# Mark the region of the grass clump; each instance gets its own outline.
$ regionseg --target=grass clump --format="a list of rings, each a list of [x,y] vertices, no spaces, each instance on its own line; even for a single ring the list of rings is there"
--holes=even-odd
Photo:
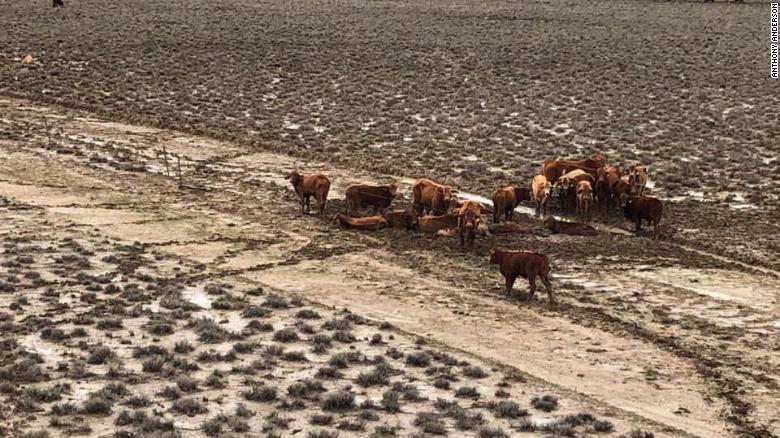
[[[322,402],[322,409],[326,411],[346,411],[354,408],[354,403],[355,395],[351,392],[343,390],[337,390],[324,395]]]
[[[545,395],[541,397],[533,397],[531,401],[531,405],[535,408],[541,410],[545,412],[550,412],[558,408],[558,398],[554,396],[550,395]]]

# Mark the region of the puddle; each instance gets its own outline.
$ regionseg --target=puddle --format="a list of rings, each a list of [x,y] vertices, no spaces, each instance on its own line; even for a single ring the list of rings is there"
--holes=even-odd
[[[211,309],[213,300],[204,290],[197,288],[186,288],[182,293],[182,297],[187,300],[196,305],[204,309]]]

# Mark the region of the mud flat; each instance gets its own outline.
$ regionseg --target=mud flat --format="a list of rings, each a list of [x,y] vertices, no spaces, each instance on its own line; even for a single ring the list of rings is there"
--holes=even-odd
[[[596,238],[548,236],[531,217],[519,217],[536,231],[522,237],[495,236],[481,239],[472,251],[460,251],[455,240],[390,229],[368,234],[341,230],[318,218],[301,216],[284,174],[293,168],[322,171],[332,177],[336,194],[354,181],[382,181],[401,176],[348,169],[175,132],[105,122],[95,115],[8,99],[1,102],[4,159],[0,162],[2,260],[0,270],[4,350],[2,355],[4,426],[13,435],[47,428],[52,435],[105,435],[118,427],[130,433],[221,434],[313,434],[323,429],[344,436],[404,436],[419,432],[474,436],[572,433],[617,436],[639,429],[660,436],[777,436],[779,296],[772,268],[759,271],[675,239],[650,240],[621,232],[630,226],[615,220]],[[552,258],[557,305],[548,305],[542,291],[534,302],[524,302],[525,284],[509,299],[500,291],[498,274],[486,261],[486,250],[494,244],[545,251]],[[157,154],[160,139],[171,138],[197,152],[179,151],[185,188],[179,189]],[[50,141],[42,115],[63,121]],[[331,213],[344,206],[335,198]]]

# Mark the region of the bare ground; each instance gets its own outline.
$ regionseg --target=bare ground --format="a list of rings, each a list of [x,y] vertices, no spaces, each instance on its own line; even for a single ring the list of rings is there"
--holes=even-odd
[[[217,367],[233,371],[223,392],[202,389],[195,393],[208,410],[192,419],[173,409],[173,401],[155,393],[171,382],[143,371],[133,348],[155,344],[170,349],[174,340],[189,339],[197,348],[188,361],[210,348],[193,340],[197,331],[158,306],[165,284],[180,289],[181,300],[206,308],[186,316],[209,315],[230,331],[240,332],[245,323],[238,309],[263,302],[271,291],[289,299],[297,294],[328,321],[342,308],[371,321],[356,331],[358,350],[370,355],[385,352],[365,342],[383,321],[393,324],[394,345],[404,354],[431,347],[477,364],[491,375],[479,387],[484,396],[468,406],[511,435],[522,434],[520,421],[495,418],[488,403],[502,375],[516,373],[523,378],[511,395],[538,425],[568,413],[586,412],[614,423],[616,435],[638,428],[663,436],[778,436],[780,427],[776,406],[778,400],[780,308],[777,274],[772,265],[756,266],[735,260],[725,251],[711,252],[680,236],[653,241],[627,233],[628,225],[615,220],[600,226],[604,233],[596,238],[549,236],[538,227],[531,236],[483,238],[473,251],[461,251],[454,240],[389,229],[370,235],[340,230],[320,219],[301,216],[284,174],[305,164],[290,156],[166,130],[109,122],[85,113],[2,99],[0,183],[4,253],[0,275],[7,288],[0,296],[6,312],[4,338],[10,347],[3,359],[4,370],[27,357],[41,362],[43,377],[6,386],[4,415],[11,431],[46,428],[55,416],[48,401],[19,406],[19,396],[32,387],[70,384],[61,399],[80,404],[104,387],[110,366],[86,364],[95,377],[75,379],[67,373],[95,342],[105,343],[117,354],[123,369],[115,372],[132,393],[147,393],[159,411],[186,435],[219,412],[233,418],[236,392],[253,386],[239,376],[249,357]],[[501,295],[498,274],[486,261],[487,248],[494,244],[545,251],[552,258],[557,305],[548,305],[543,294],[531,303]],[[450,398],[462,381],[439,394],[430,376],[400,362],[390,364],[404,372],[394,380],[416,384],[427,402],[413,402],[400,416],[381,411],[382,421],[413,432],[416,413],[436,410],[430,405],[439,396]],[[344,188],[355,181],[383,181],[394,175],[349,170],[332,164],[306,161],[305,168],[330,174],[334,182],[330,212],[337,211]],[[313,373],[326,358],[306,353],[309,362],[279,361],[267,377],[259,365],[253,370],[282,393],[289,384]],[[64,417],[60,432],[106,433],[109,421],[80,413]],[[259,434],[272,411],[286,409],[281,398],[271,403],[243,401],[258,415],[247,421],[252,432]],[[184,189],[178,189],[158,154],[162,148],[181,157]],[[41,338],[44,327],[69,332],[86,317],[89,340]],[[530,397],[549,393],[560,397],[561,410],[548,414],[530,408]],[[283,413],[295,421],[290,430],[311,429],[306,420],[322,403],[305,400],[302,410]],[[237,310],[215,309],[207,284],[229,284],[227,304]],[[155,318],[167,318],[175,335],[152,336],[144,329]],[[273,330],[295,325],[294,310],[273,312]],[[109,309],[123,324],[117,331],[99,323]],[[203,381],[215,367],[206,354],[195,377]],[[351,380],[357,399],[381,399],[381,392],[363,390]],[[254,333],[247,339],[265,347],[273,343],[269,333]],[[117,302],[98,277],[119,285],[122,294]],[[441,417],[452,435],[463,434],[450,417]],[[120,415],[123,396],[119,396],[111,420]],[[577,426],[577,433],[588,433],[589,424]],[[265,295],[248,294],[260,285]],[[427,345],[416,345],[416,336],[426,339]],[[357,410],[336,418],[352,418]],[[531,218],[520,219],[539,227]]]

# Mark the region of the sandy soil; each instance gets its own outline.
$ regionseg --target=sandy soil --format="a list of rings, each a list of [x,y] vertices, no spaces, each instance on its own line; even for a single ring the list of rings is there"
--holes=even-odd
[[[370,398],[377,405],[393,382],[416,385],[422,399],[402,405],[400,414],[376,407],[380,423],[338,428],[342,436],[362,436],[385,422],[404,437],[434,420],[417,420],[420,412],[434,412],[448,434],[489,436],[488,424],[516,437],[527,433],[569,434],[543,425],[582,411],[612,423],[614,436],[640,429],[662,436],[778,436],[780,292],[773,264],[754,266],[697,244],[680,233],[654,241],[627,233],[630,225],[615,218],[601,223],[602,235],[592,238],[547,235],[531,217],[521,217],[535,232],[521,237],[493,236],[480,239],[473,250],[461,251],[454,239],[392,229],[368,234],[341,230],[318,218],[301,216],[284,174],[293,168],[322,171],[334,180],[330,213],[344,206],[339,199],[350,182],[399,179],[403,184],[399,206],[408,204],[408,178],[308,160],[172,131],[105,121],[94,115],[12,99],[0,100],[2,252],[0,304],[4,307],[2,371],[10,381],[3,386],[5,432],[49,429],[52,434],[105,435],[119,422],[126,431],[165,430],[168,426],[121,417],[131,393],[149,396],[148,418],[166,418],[185,437],[215,430],[226,432],[245,423],[254,434],[334,429],[343,420],[356,420],[361,408],[335,413],[332,425],[313,426],[308,419],[322,409],[328,394],[285,396],[288,385],[314,375],[335,351],[357,351],[366,357],[342,378],[325,382],[325,394],[350,386],[357,405]],[[508,299],[499,290],[499,276],[485,258],[488,247],[496,244],[543,251],[551,257],[557,305],[549,305],[543,292],[534,302],[522,301],[526,285],[518,285],[519,295]],[[464,375],[446,391],[433,386],[437,371],[408,365],[405,356],[427,350],[446,353],[484,369],[490,376],[473,379]],[[311,353],[313,335],[300,328],[298,310],[311,307],[323,317],[309,325],[332,336],[321,324],[351,311],[355,339],[323,355]],[[274,332],[245,331],[247,306],[266,307],[273,331],[294,326],[302,340],[282,344],[290,351],[305,351],[307,362],[276,357]],[[220,330],[197,326],[198,316],[209,316],[243,343],[257,343],[257,353],[241,354],[232,362],[208,354],[210,349],[225,355],[238,340],[230,335],[213,345],[202,341]],[[458,399],[468,412],[479,412],[487,421],[467,431],[433,405],[437,398]],[[378,366],[372,355],[382,355],[399,373],[378,388],[359,386],[357,374]],[[530,413],[510,418],[497,416],[495,391],[512,379],[509,397]],[[187,374],[200,381],[197,389],[179,396],[201,403],[178,403],[162,390]],[[278,389],[278,398],[270,402],[246,400],[236,394],[262,384]],[[179,154],[184,188],[177,187],[175,164],[168,178],[160,152],[164,144],[168,154]],[[558,396],[560,408],[549,414],[532,407],[531,396]],[[82,364],[102,342],[115,356],[104,364]],[[475,401],[454,398],[457,387],[475,385],[483,396]],[[571,416],[564,425],[579,434],[597,433],[594,420],[573,426]],[[225,371],[226,388],[205,386],[214,368]],[[165,359],[160,373],[144,371],[141,364],[155,355]],[[13,365],[28,359],[38,363],[40,373],[21,374]],[[273,293],[296,304],[286,309],[264,304]],[[88,410],[88,399],[108,399],[110,412]],[[188,340],[196,351],[172,354],[175,341]],[[33,390],[58,386],[59,399],[52,400]],[[242,401],[254,416],[234,413]],[[166,349],[166,353],[137,351],[155,345]],[[165,309],[163,298],[179,303],[193,303]],[[86,328],[87,339],[71,334],[76,327]],[[378,331],[386,345],[367,342]],[[75,412],[62,414],[62,404],[73,403]],[[273,412],[291,420],[282,428]],[[104,387],[120,381],[128,391]],[[187,372],[188,361],[197,363],[199,371]],[[396,360],[390,346],[402,351]]]

